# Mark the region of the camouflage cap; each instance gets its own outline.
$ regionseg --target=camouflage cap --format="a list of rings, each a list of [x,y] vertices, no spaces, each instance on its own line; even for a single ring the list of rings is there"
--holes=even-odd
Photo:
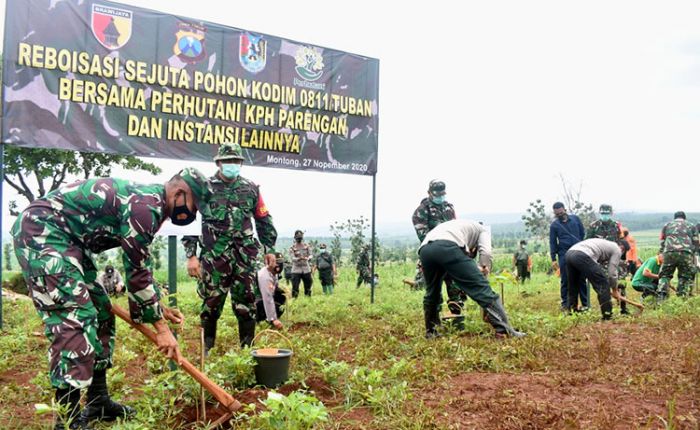
[[[185,168],[176,175],[183,179],[187,183],[196,199],[198,202],[207,201],[212,193],[207,179],[200,171],[195,168]]]
[[[214,157],[214,161],[233,160],[238,160],[243,161],[244,159],[242,150],[241,146],[237,143],[224,143],[220,145],[217,155]]]
[[[608,204],[601,204],[599,208],[599,213],[602,214],[612,214],[613,210],[612,206]]]
[[[446,194],[446,186],[444,182],[442,181],[436,180],[432,180],[429,185],[429,187],[428,192],[432,194],[433,195],[442,195]]]

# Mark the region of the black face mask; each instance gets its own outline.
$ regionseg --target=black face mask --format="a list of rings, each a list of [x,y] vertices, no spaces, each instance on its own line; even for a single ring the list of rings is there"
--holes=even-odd
[[[557,214],[557,218],[561,221],[562,221],[566,220],[567,216],[567,215],[565,212],[564,214],[558,215]]]
[[[303,239],[302,237],[296,237],[295,240],[297,243],[301,243]]]
[[[188,225],[194,221],[196,217],[195,212],[190,211],[187,205],[186,196],[185,194],[183,205],[175,206],[171,215],[171,220],[172,224],[179,226],[184,226]],[[177,217],[182,214],[186,214],[186,218],[180,219]]]
[[[275,274],[280,274],[283,272],[284,264],[282,261],[275,266]]]

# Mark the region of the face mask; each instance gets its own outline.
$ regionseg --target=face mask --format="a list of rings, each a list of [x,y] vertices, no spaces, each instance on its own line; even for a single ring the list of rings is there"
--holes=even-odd
[[[600,217],[601,221],[606,222],[610,220],[611,219],[610,215],[606,214],[601,214]]]
[[[226,163],[221,165],[221,171],[223,176],[229,179],[234,179],[239,176],[240,172],[242,166],[240,164],[230,163]]]
[[[195,220],[196,216],[195,212],[190,211],[187,206],[186,197],[185,195],[183,205],[177,206],[174,207],[171,216],[171,220],[172,224],[179,226],[185,226],[191,223]],[[178,216],[184,214],[186,217],[183,219],[179,219]]]
[[[567,216],[567,215],[565,212],[564,214],[558,215],[556,215],[557,219],[560,219],[558,220],[562,221],[566,220]]]
[[[443,195],[441,196],[436,196],[432,197],[431,201],[435,204],[436,204],[440,205],[445,203],[445,196]]]
[[[279,274],[283,272],[284,265],[282,261],[281,263],[278,263],[275,267],[275,274]]]
[[[319,248],[318,251],[319,253],[323,253],[326,252],[326,248]]]

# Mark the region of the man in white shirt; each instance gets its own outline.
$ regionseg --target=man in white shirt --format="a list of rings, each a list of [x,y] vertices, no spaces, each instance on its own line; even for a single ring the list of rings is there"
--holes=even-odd
[[[439,311],[442,300],[441,292],[442,282],[446,276],[450,277],[455,285],[482,307],[486,320],[495,328],[497,337],[521,337],[526,334],[517,331],[511,327],[499,296],[491,288],[486,277],[490,270],[492,261],[491,238],[488,229],[476,221],[464,220],[450,220],[438,225],[426,235],[418,251],[422,265],[427,286],[424,298],[424,313],[427,339],[437,336],[437,327],[440,323]],[[478,251],[478,266],[475,259]]]
[[[123,279],[120,273],[111,265],[105,265],[105,271],[99,276],[98,281],[105,289],[109,295],[118,295],[124,292],[124,286]]]
[[[257,273],[259,295],[256,300],[257,316],[258,323],[266,319],[275,329],[281,330],[283,325],[278,318],[282,315],[284,311],[282,307],[286,301],[286,297],[283,291],[279,286],[279,275],[283,272],[284,258],[281,253],[277,253],[275,261],[260,269]]]
[[[613,292],[612,298],[618,296],[617,286],[618,268],[623,253],[629,250],[629,244],[625,241],[615,242],[599,238],[593,238],[576,243],[566,253],[565,258],[567,267],[568,285],[568,301],[569,311],[577,311],[579,292],[586,287],[586,280],[590,281],[598,297],[603,320],[608,320],[612,318],[611,288]]]

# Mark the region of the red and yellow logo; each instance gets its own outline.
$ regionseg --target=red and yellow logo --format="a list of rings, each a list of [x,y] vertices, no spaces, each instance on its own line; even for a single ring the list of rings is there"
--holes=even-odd
[[[91,27],[94,35],[99,42],[107,49],[114,50],[121,48],[129,41],[132,33],[132,22],[133,12],[128,10],[103,5],[93,4],[92,9]]]

